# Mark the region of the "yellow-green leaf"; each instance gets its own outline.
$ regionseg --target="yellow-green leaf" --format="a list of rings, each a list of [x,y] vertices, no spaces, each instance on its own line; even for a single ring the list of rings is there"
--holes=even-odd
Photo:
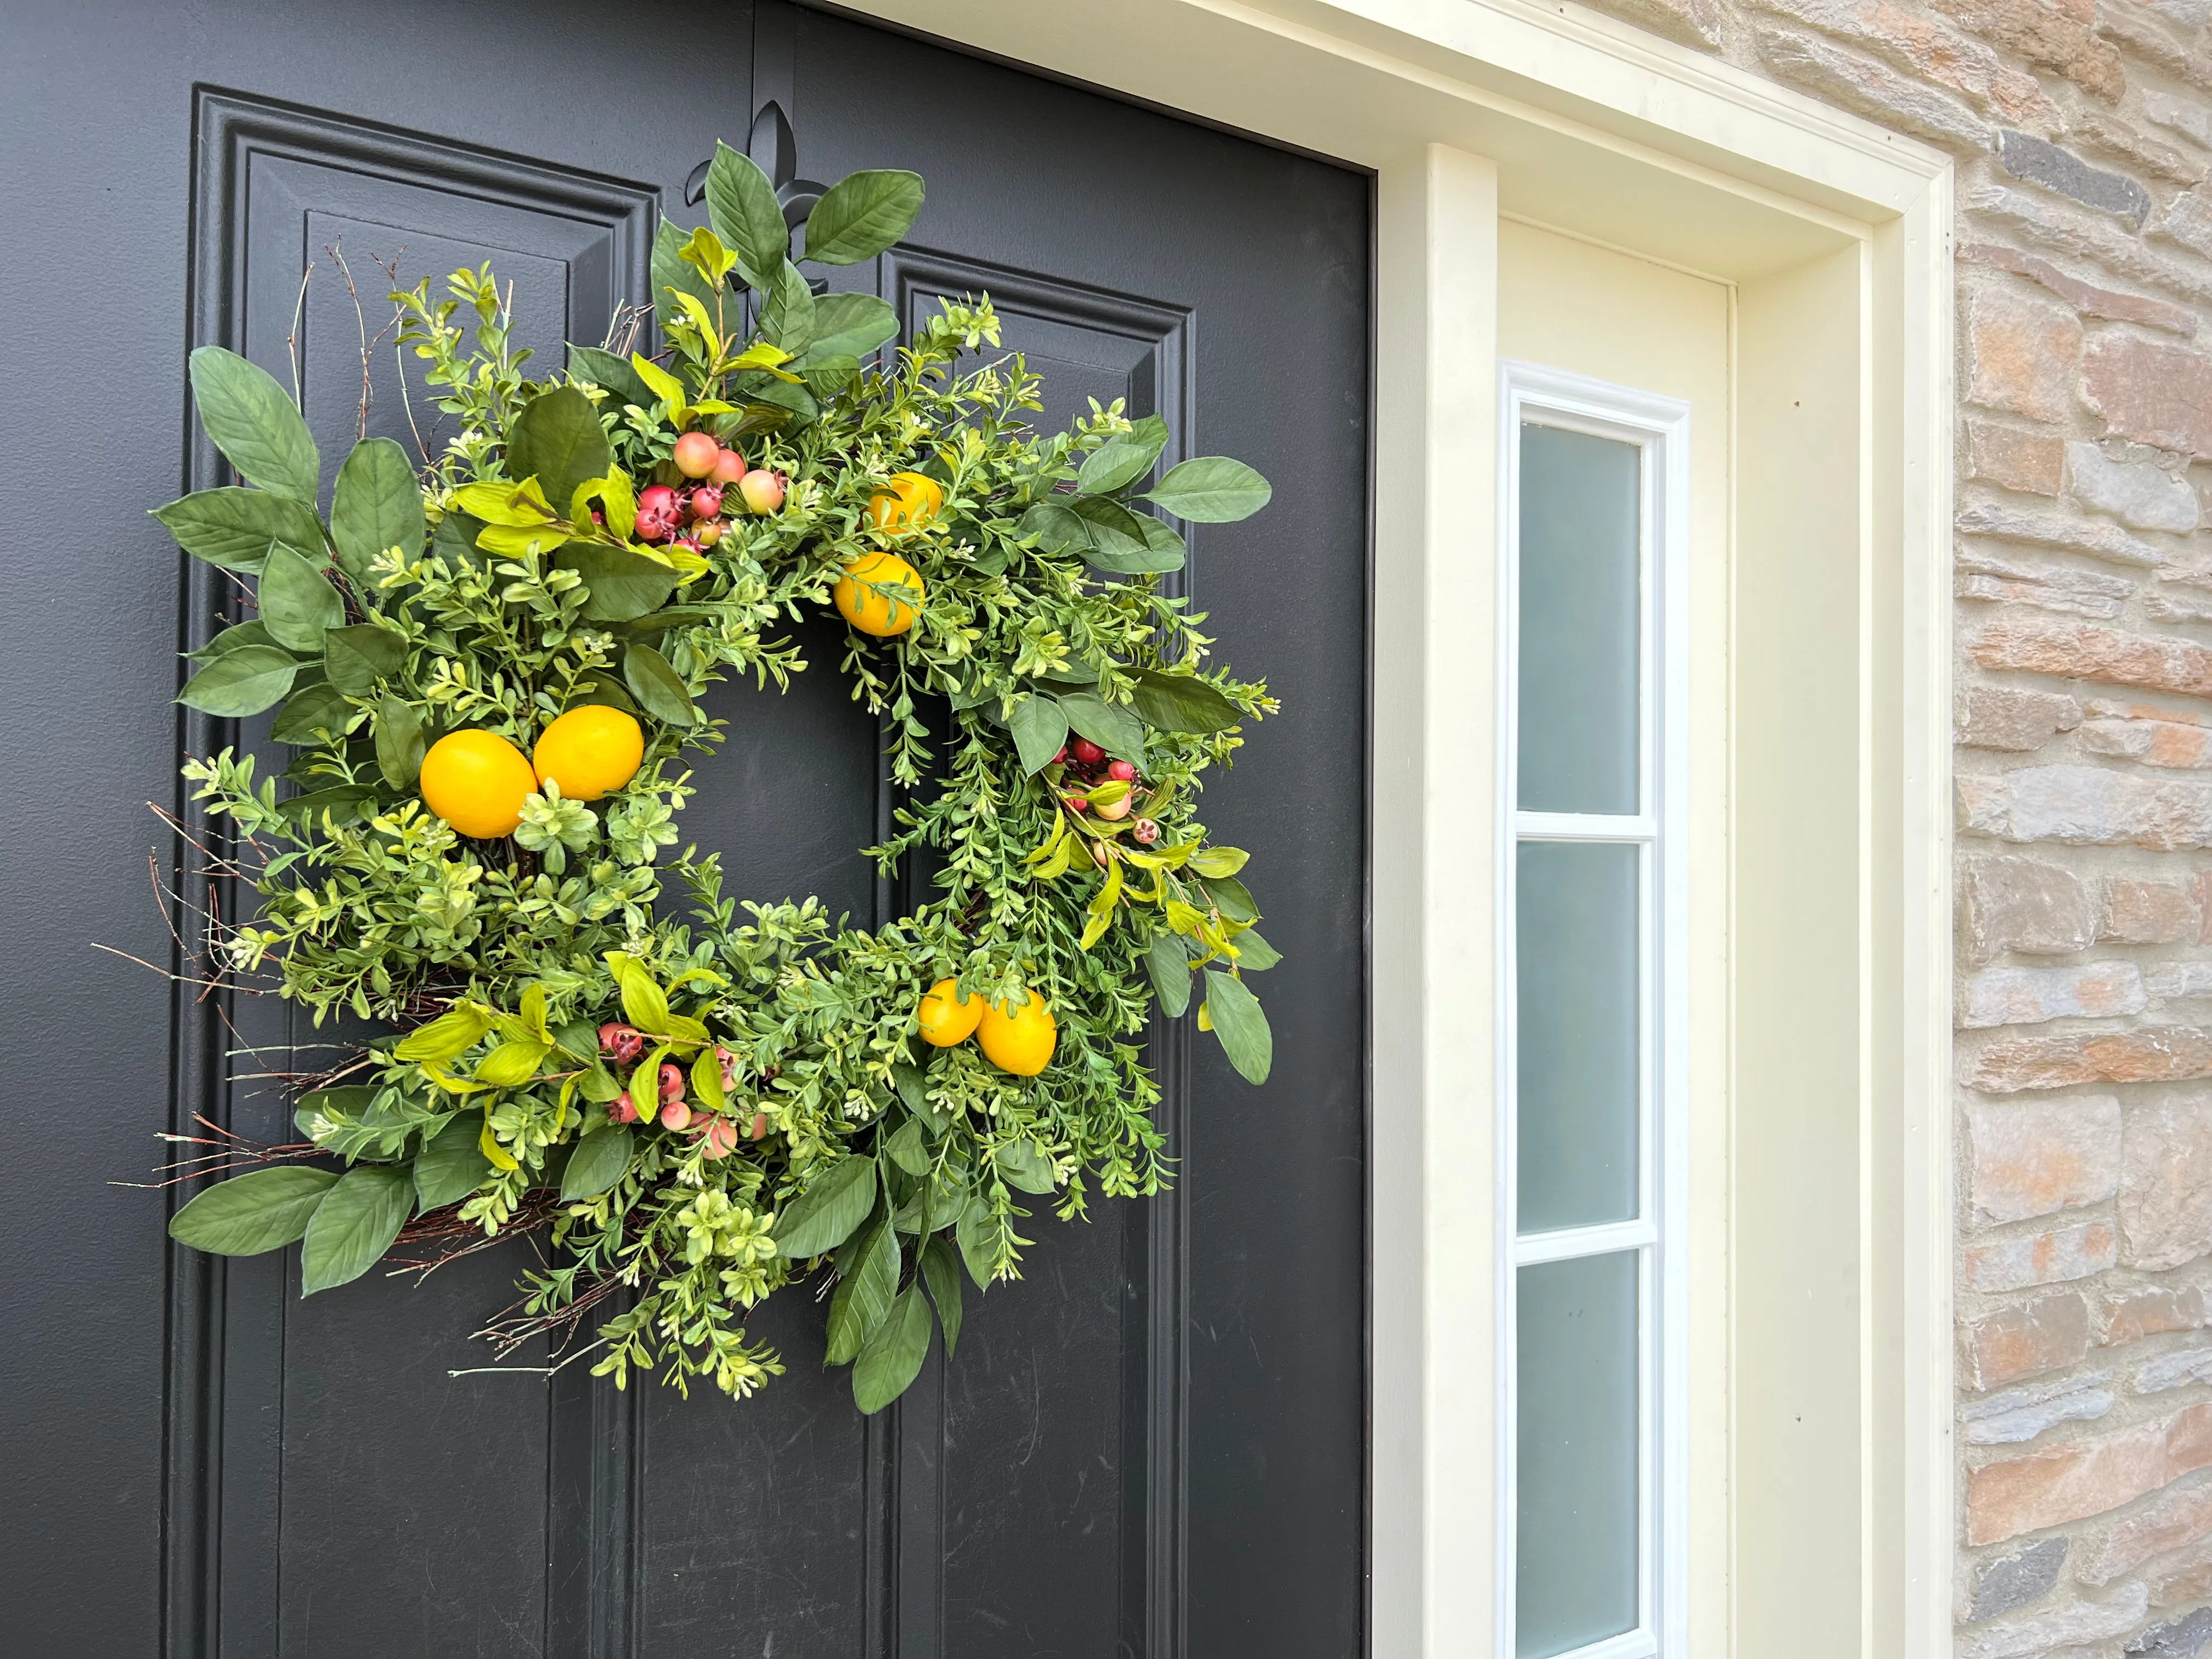
[[[454,1058],[478,1042],[491,1025],[489,1013],[472,1005],[461,1004],[410,1033],[392,1049],[393,1057],[404,1061],[440,1061]]]
[[[550,1043],[533,1041],[523,1042],[501,1042],[476,1069],[475,1079],[493,1088],[514,1087],[532,1079],[550,1050]]]
[[[506,1170],[514,1170],[520,1167],[519,1161],[497,1140],[487,1115],[478,1142],[479,1150],[495,1167]]]

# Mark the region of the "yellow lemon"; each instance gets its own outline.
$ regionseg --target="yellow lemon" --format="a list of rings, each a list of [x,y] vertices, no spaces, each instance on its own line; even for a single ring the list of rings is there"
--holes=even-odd
[[[921,575],[904,561],[890,554],[879,552],[865,556],[843,568],[845,573],[835,587],[833,597],[837,610],[855,629],[875,636],[891,636],[911,629],[917,615],[915,606],[861,585],[866,583],[902,586],[913,590],[917,605],[926,599],[926,589]]]
[[[956,979],[947,978],[939,981],[921,1000],[918,1011],[921,1033],[927,1042],[938,1047],[950,1047],[965,1040],[975,1032],[984,1015],[987,1001],[981,995],[962,998]]]
[[[868,503],[867,514],[870,524],[888,534],[899,535],[924,527],[935,518],[943,503],[943,490],[936,481],[921,473],[908,471],[891,475],[888,491],[874,494]]]
[[[605,705],[583,705],[563,713],[546,727],[532,751],[532,761],[538,783],[556,782],[564,799],[593,801],[622,788],[638,771],[643,754],[643,735],[638,721],[626,712]]]
[[[1034,990],[1024,993],[1024,1001],[1010,1015],[995,1006],[988,1006],[981,1018],[977,1040],[986,1056],[999,1067],[1018,1075],[1033,1076],[1042,1072],[1051,1059],[1056,1044],[1056,1023],[1043,1000]]]
[[[422,799],[430,810],[465,836],[488,840],[508,836],[519,825],[523,801],[536,791],[538,783],[527,758],[507,738],[483,729],[469,729],[451,732],[432,745],[423,759],[418,784]]]

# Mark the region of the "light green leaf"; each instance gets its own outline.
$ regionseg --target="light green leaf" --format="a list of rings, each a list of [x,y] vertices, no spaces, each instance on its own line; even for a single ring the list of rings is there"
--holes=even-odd
[[[281,803],[281,811],[295,823],[319,825],[326,813],[334,823],[341,825],[368,816],[375,800],[374,790],[368,786],[339,784],[307,792]]]
[[[315,657],[323,653],[325,632],[344,623],[343,601],[315,562],[281,544],[270,548],[261,573],[257,598],[261,618],[275,641],[296,653]]]
[[[614,951],[605,953],[621,994],[625,1018],[638,1030],[656,1036],[667,1034],[672,1015],[665,992],[642,964],[624,952]]]
[[[1194,675],[1124,665],[1118,672],[1133,683],[1131,706],[1146,724],[1163,732],[1202,734],[1224,730],[1238,724],[1244,716],[1226,696],[1211,684]]]
[[[1135,422],[1128,433],[1115,436],[1084,459],[1075,486],[1079,495],[1108,494],[1120,489],[1149,472],[1166,445],[1170,434],[1164,420],[1155,413]]]
[[[478,1008],[465,1005],[448,1011],[409,1033],[391,1050],[395,1059],[406,1061],[437,1063],[453,1059],[479,1042],[491,1024],[489,1017]]]
[[[963,1292],[959,1277],[960,1265],[954,1246],[941,1235],[929,1238],[921,1256],[921,1274],[937,1309],[939,1322],[945,1334],[946,1355],[950,1359],[955,1353],[963,1316]]]
[[[660,653],[650,647],[636,643],[624,651],[623,670],[625,684],[640,705],[651,714],[672,726],[689,726],[697,721],[697,711],[680,676]]]
[[[374,736],[379,769],[385,779],[395,790],[406,792],[414,790],[427,749],[427,737],[419,717],[410,707],[394,696],[384,696],[374,715]]]
[[[816,337],[815,301],[805,276],[787,258],[771,276],[768,300],[761,316],[761,331],[770,342],[796,358],[808,351]]]
[[[713,312],[716,301],[716,292],[697,269],[680,256],[689,233],[664,220],[657,229],[650,262],[655,306],[671,305],[666,292],[671,289],[690,294]]]
[[[302,1297],[359,1278],[384,1256],[407,1219],[413,1205],[413,1186],[410,1170],[393,1166],[362,1164],[348,1170],[318,1206],[306,1230],[302,1259]]]
[[[911,227],[925,200],[924,183],[920,175],[903,170],[869,170],[853,173],[830,187],[814,207],[807,221],[804,258],[825,264],[850,264],[878,255],[899,241]]]
[[[1199,883],[1224,917],[1230,921],[1248,923],[1257,921],[1260,914],[1248,888],[1234,877],[1200,878]]]
[[[525,406],[509,429],[505,468],[513,478],[537,477],[548,501],[566,506],[580,483],[605,476],[614,459],[592,401],[579,388],[567,385],[541,393]]]
[[[562,1176],[559,1194],[563,1200],[577,1200],[594,1197],[611,1189],[629,1171],[635,1148],[634,1133],[627,1126],[617,1126],[580,1139],[571,1155]]]
[[[1233,1066],[1249,1081],[1258,1085],[1267,1081],[1272,1064],[1272,1036],[1265,1013],[1251,991],[1232,975],[1210,969],[1206,972],[1206,1011],[1212,1027]]]
[[[241,356],[217,347],[204,346],[191,353],[190,374],[200,420],[208,435],[242,477],[262,488],[313,507],[319,484],[319,458],[305,421],[292,399],[273,377]]]
[[[694,1095],[708,1111],[718,1113],[726,1109],[727,1096],[723,1084],[721,1063],[713,1045],[702,1048],[692,1065],[690,1077]]]
[[[420,487],[403,447],[388,438],[374,438],[357,444],[340,468],[334,489],[331,529],[340,566],[358,586],[366,584],[372,561],[386,549],[397,547],[410,560],[421,551],[428,532]]]
[[[476,1068],[473,1079],[493,1088],[516,1087],[532,1078],[550,1050],[550,1044],[535,1040],[510,1040],[501,1042]]]
[[[1058,699],[1038,692],[1017,698],[1008,721],[1025,774],[1035,775],[1048,764],[1066,741],[1070,722]]]
[[[1134,760],[1144,754],[1144,731],[1142,722],[1127,708],[1105,702],[1091,692],[1072,692],[1060,696],[1060,703],[1068,726],[1075,732],[1106,750],[1109,756]]]
[[[897,1289],[901,1256],[897,1237],[888,1215],[874,1222],[839,1255],[840,1278],[827,1321],[826,1364],[842,1364],[855,1358],[889,1313]]]
[[[1190,856],[1188,866],[1196,875],[1209,878],[1234,876],[1249,860],[1249,854],[1243,849],[1231,847],[1207,847],[1200,849]]]
[[[1026,1138],[998,1147],[992,1157],[1000,1174],[1008,1185],[1033,1194],[1048,1194],[1056,1190],[1057,1180],[1053,1164]]]
[[[453,1203],[474,1192],[491,1175],[492,1166],[480,1149],[481,1117],[473,1112],[463,1112],[453,1116],[417,1156],[413,1166],[419,1210],[426,1212]]]
[[[929,1309],[917,1285],[902,1293],[887,1317],[862,1349],[854,1365],[853,1385],[855,1403],[863,1414],[874,1414],[896,1400],[915,1380],[927,1356],[933,1327]]]
[[[343,693],[362,697],[373,693],[380,679],[397,674],[404,665],[409,649],[406,641],[396,632],[371,623],[331,629],[322,638],[328,682]]]
[[[1263,971],[1279,963],[1282,958],[1280,953],[1256,932],[1248,928],[1234,936],[1232,943],[1237,952],[1237,963],[1241,971]]]
[[[955,1229],[956,1242],[963,1264],[977,1287],[987,1290],[997,1267],[999,1237],[989,1202],[979,1193],[963,1212]]]
[[[1247,465],[1227,457],[1200,457],[1184,461],[1170,470],[1145,497],[1176,516],[1195,522],[1231,522],[1249,517],[1263,508],[1271,498],[1272,487],[1262,476]]]
[[[910,1119],[884,1142],[884,1152],[902,1169],[910,1175],[921,1176],[928,1172],[932,1164],[931,1155],[924,1145],[922,1126],[918,1121]]]
[[[720,240],[738,256],[742,274],[753,287],[763,287],[782,263],[788,251],[789,232],[771,181],[750,158],[719,142],[706,179],[706,197],[710,221]]]
[[[806,358],[799,366],[802,370],[823,360],[842,356],[864,358],[897,336],[899,326],[896,314],[887,302],[870,294],[836,293],[814,298],[815,339]]]
[[[1155,939],[1144,957],[1146,969],[1164,1012],[1170,1018],[1179,1018],[1187,1011],[1192,991],[1193,975],[1188,953],[1180,935],[1164,932]]]
[[[285,697],[301,665],[276,646],[248,646],[221,654],[189,678],[176,701],[222,718],[241,718],[264,711]]]
[[[556,563],[577,571],[589,593],[580,613],[586,620],[602,622],[627,621],[644,617],[663,606],[674,592],[678,573],[657,560],[623,549],[594,544],[572,542],[562,549]]]
[[[774,1229],[781,1256],[801,1260],[826,1253],[844,1243],[873,1208],[878,1186],[874,1159],[850,1154],[811,1175],[804,1190],[778,1212]]]
[[[191,1248],[225,1255],[251,1255],[289,1244],[302,1237],[319,1203],[338,1178],[335,1171],[295,1165],[258,1170],[222,1181],[200,1193],[177,1212],[169,1223],[169,1236]]]
[[[1044,551],[1058,554],[1087,554],[1091,548],[1089,527],[1073,511],[1059,501],[1041,501],[1027,508],[1017,524],[1017,532],[1024,537],[1035,537]]]
[[[152,511],[187,553],[219,567],[247,571],[258,570],[272,540],[306,553],[314,553],[322,547],[322,527],[311,506],[289,496],[261,489],[228,487],[196,492]]]
[[[251,620],[225,628],[199,650],[188,654],[192,661],[204,664],[228,653],[250,646],[271,646],[276,643],[264,625],[258,620]]]
[[[301,745],[313,744],[343,737],[355,711],[337,689],[325,683],[301,688],[287,699],[271,729],[271,735],[279,742]]]

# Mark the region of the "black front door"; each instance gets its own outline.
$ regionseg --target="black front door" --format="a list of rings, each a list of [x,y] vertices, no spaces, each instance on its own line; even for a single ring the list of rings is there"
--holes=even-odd
[[[13,787],[0,906],[11,1147],[1,1162],[0,1403],[8,1413],[0,1542],[1,1650],[25,1659],[409,1655],[1005,1659],[1354,1656],[1364,1631],[1364,831],[1369,185],[1363,176],[779,0],[691,6],[504,0],[461,6],[116,3],[15,8],[0,87],[10,130],[0,286],[10,319],[0,465],[14,534],[0,604],[0,746]],[[915,318],[942,295],[988,291],[1045,384],[1055,426],[1093,397],[1168,416],[1176,450],[1243,456],[1276,483],[1267,514],[1196,534],[1188,587],[1226,661],[1269,678],[1284,712],[1256,727],[1207,802],[1218,833],[1256,852],[1269,938],[1286,956],[1265,984],[1277,1042],[1273,1081],[1255,1090],[1183,1026],[1152,1036],[1181,1182],[1152,1203],[1096,1202],[1088,1225],[1037,1218],[1024,1281],[971,1299],[961,1351],[872,1420],[819,1365],[821,1310],[787,1292],[756,1326],[790,1369],[754,1401],[499,1372],[467,1333],[506,1306],[525,1245],[484,1251],[414,1284],[380,1275],[301,1303],[296,1255],[220,1262],[164,1249],[167,1195],[131,1187],[166,1156],[150,1134],[202,1114],[262,1139],[284,1139],[286,1048],[327,1039],[260,1000],[203,1001],[89,943],[161,964],[173,950],[144,876],[175,857],[142,803],[174,803],[178,751],[257,738],[173,715],[177,659],[231,602],[204,566],[188,571],[143,509],[215,478],[187,441],[182,370],[189,344],[229,344],[281,374],[295,325],[306,404],[327,454],[348,438],[363,390],[350,273],[374,335],[389,286],[491,261],[540,355],[599,338],[617,303],[644,301],[655,216],[694,222],[686,177],[772,98],[792,115],[803,174],[905,166],[926,175],[930,200],[907,246],[844,275]],[[811,669],[787,696],[728,687],[713,711],[732,723],[682,828],[724,857],[733,893],[815,894],[862,921],[903,902],[858,856],[889,811],[874,726],[847,700],[836,629],[800,628]],[[406,437],[410,418],[387,343],[374,351],[370,430]]]

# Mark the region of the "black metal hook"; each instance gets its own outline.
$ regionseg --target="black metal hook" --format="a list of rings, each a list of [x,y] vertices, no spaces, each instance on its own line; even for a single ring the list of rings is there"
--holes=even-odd
[[[827,188],[823,184],[796,177],[797,153],[795,136],[788,119],[779,103],[770,100],[757,112],[749,135],[746,153],[771,181],[788,228],[795,233],[806,220]],[[700,162],[687,178],[684,198],[688,205],[697,205],[703,198],[711,160]],[[817,295],[827,292],[827,280],[811,278],[809,287]]]

